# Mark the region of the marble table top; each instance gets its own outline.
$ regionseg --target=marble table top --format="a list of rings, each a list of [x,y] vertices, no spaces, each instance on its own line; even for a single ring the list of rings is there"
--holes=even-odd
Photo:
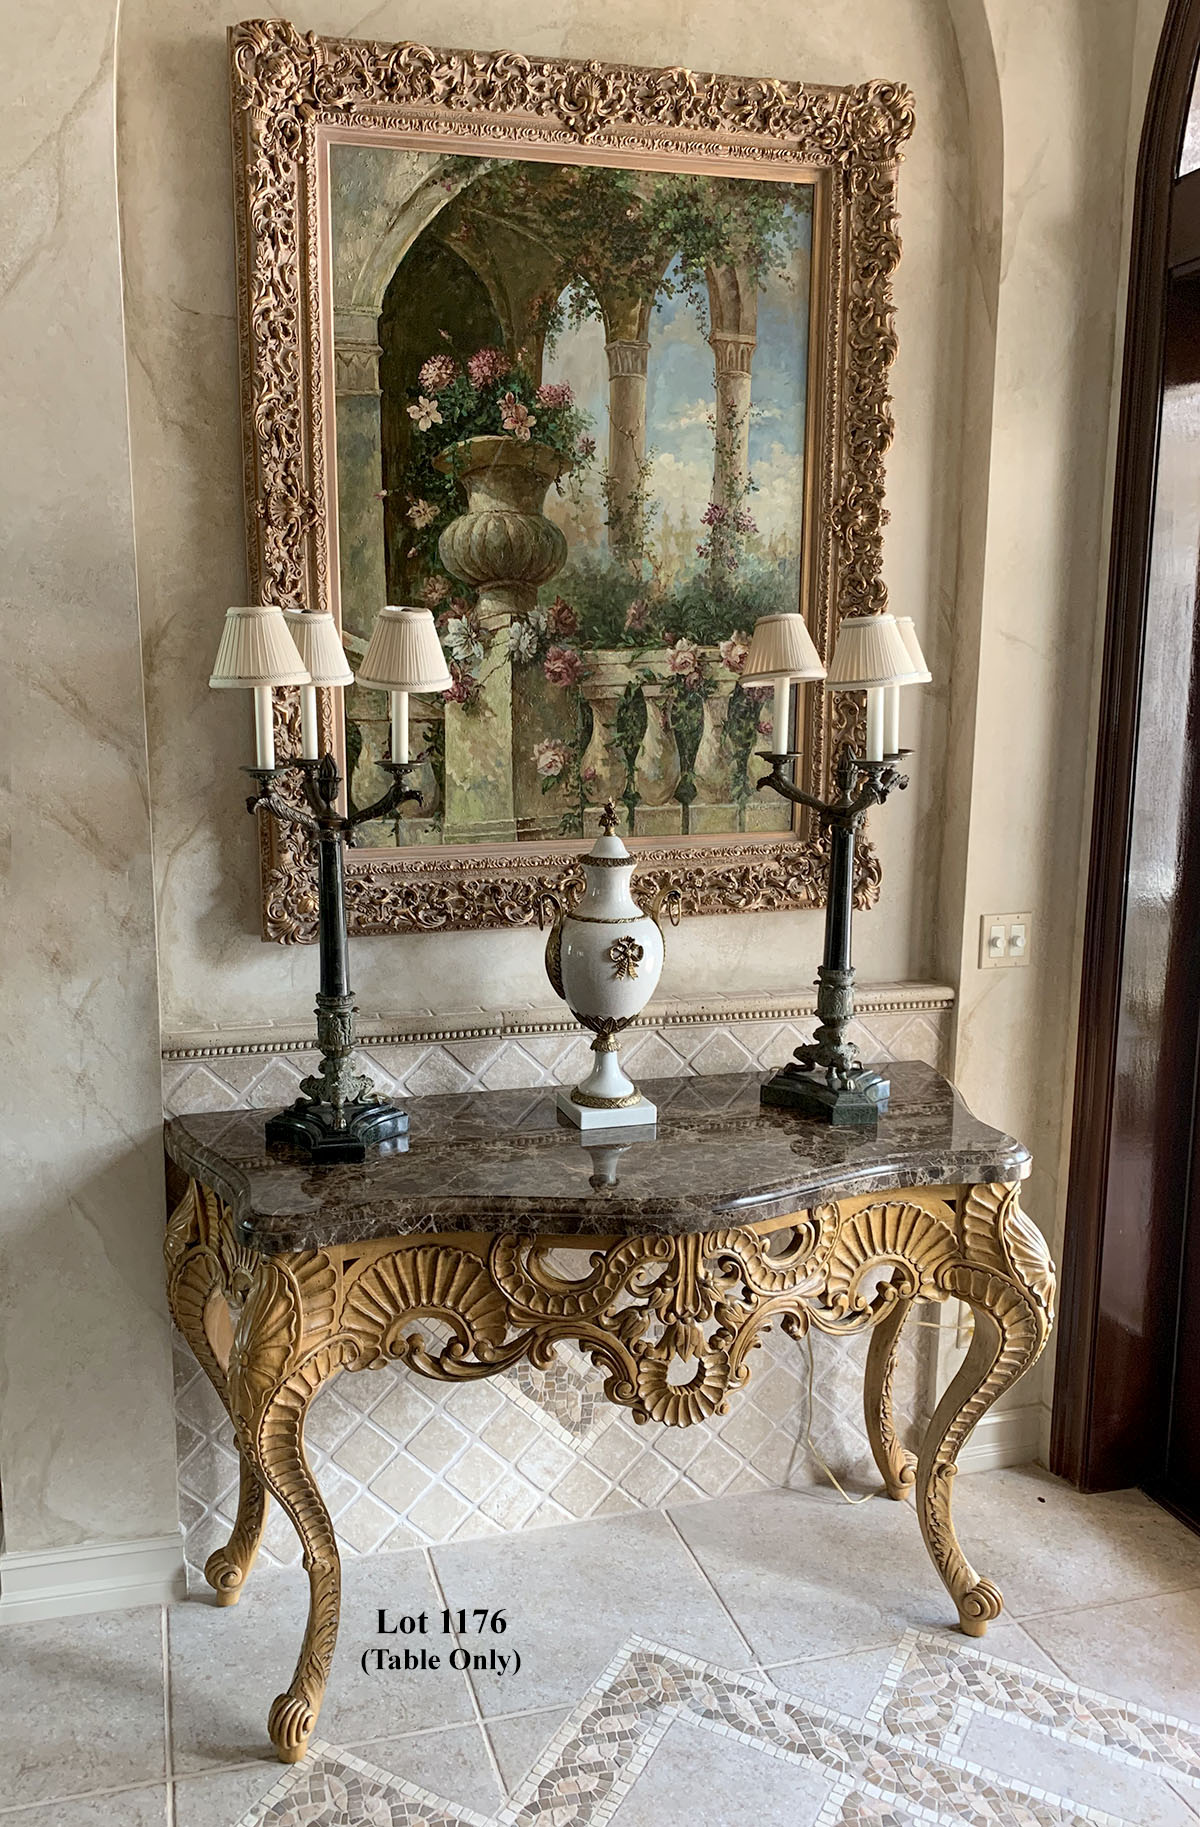
[[[175,1165],[216,1192],[230,1207],[248,1242],[268,1252],[319,1248],[379,1237],[462,1231],[510,1231],[548,1235],[678,1234],[764,1220],[856,1194],[907,1187],[1017,1181],[1029,1173],[1030,1154],[1019,1142],[973,1118],[955,1089],[931,1067],[915,1062],[890,1065],[891,1105],[875,1132],[841,1130],[758,1104],[764,1073],[679,1077],[641,1085],[659,1111],[657,1132],[613,1131],[599,1141],[558,1119],[554,1087],[409,1099],[408,1145],[371,1153],[363,1165],[318,1167],[265,1150],[262,1109],[181,1115],[166,1123],[166,1150]]]

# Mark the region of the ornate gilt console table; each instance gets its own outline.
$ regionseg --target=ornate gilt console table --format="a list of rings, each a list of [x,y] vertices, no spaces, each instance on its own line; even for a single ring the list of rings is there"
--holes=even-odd
[[[866,1430],[888,1495],[902,1500],[914,1486],[923,1536],[968,1635],[979,1636],[1001,1609],[1001,1593],[961,1553],[950,1512],[956,1456],[977,1420],[1039,1357],[1051,1324],[1055,1274],[1042,1236],[1018,1206],[1028,1151],[973,1119],[952,1087],[930,1068],[912,1063],[893,1068],[891,1110],[874,1135],[811,1124],[758,1105],[758,1075],[682,1078],[645,1086],[661,1112],[656,1140],[615,1133],[608,1146],[557,1123],[553,1092],[501,1092],[415,1100],[407,1151],[378,1155],[362,1166],[315,1169],[265,1153],[261,1111],[174,1118],[165,1132],[177,1198],[164,1245],[171,1312],[232,1417],[241,1463],[240,1502],[231,1540],[210,1557],[205,1573],[221,1604],[235,1603],[252,1566],[272,1494],[298,1530],[311,1589],[307,1629],[290,1687],[272,1704],[268,1730],[283,1761],[301,1758],[321,1705],[339,1627],[340,1568],[335,1532],[304,1452],[304,1421],[314,1395],[340,1372],[400,1361],[430,1377],[453,1380],[487,1377],[526,1356],[545,1366],[560,1339],[575,1340],[605,1372],[605,1394],[641,1419],[690,1426],[721,1410],[750,1373],[750,1353],[773,1322],[798,1339],[810,1325],[835,1334],[873,1327],[865,1379]],[[971,1344],[914,1454],[896,1438],[890,1397],[897,1341],[914,1300],[963,1299],[975,1316]]]

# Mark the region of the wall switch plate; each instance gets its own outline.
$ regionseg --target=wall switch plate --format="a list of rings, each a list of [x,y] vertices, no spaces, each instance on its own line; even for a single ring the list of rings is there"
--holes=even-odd
[[[1027,960],[1030,947],[1031,917],[1028,912],[989,914],[981,915],[980,934],[979,969],[1011,968],[1023,965]]]

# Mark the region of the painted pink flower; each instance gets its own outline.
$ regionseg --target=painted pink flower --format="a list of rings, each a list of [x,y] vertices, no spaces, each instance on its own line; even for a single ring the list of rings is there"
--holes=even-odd
[[[579,623],[577,614],[573,606],[558,595],[547,611],[547,625],[550,633],[560,636],[576,636],[579,632]]]
[[[682,637],[668,652],[668,668],[674,674],[693,684],[699,681],[704,658],[694,644]]]
[[[567,688],[577,683],[584,672],[582,657],[576,649],[553,645],[548,650],[543,664],[544,675],[548,683]]]
[[[584,461],[590,460],[596,453],[596,439],[588,435],[584,435],[579,438],[576,449],[576,453],[579,460]]]
[[[535,744],[531,752],[539,776],[545,779],[556,779],[562,774],[569,760],[569,752],[565,743],[557,739],[547,739]]]
[[[472,386],[478,390],[501,379],[509,370],[509,361],[505,351],[493,347],[484,347],[469,359],[467,365],[468,376]]]
[[[710,500],[701,517],[701,524],[708,527],[718,527],[724,525],[728,519],[728,511],[723,504]]]
[[[423,529],[432,525],[437,518],[438,510],[433,504],[424,499],[416,498],[410,500],[408,518],[412,525],[418,529]]]
[[[410,404],[407,409],[408,415],[422,431],[429,430],[432,425],[443,423],[442,417],[436,401],[421,395],[415,404]]]
[[[421,391],[428,394],[435,394],[451,384],[457,376],[459,371],[457,363],[452,356],[445,353],[438,353],[425,361],[419,372],[418,380]]]
[[[721,643],[718,649],[721,661],[731,672],[741,675],[748,653],[748,637],[740,630]]]
[[[426,579],[422,591],[423,601],[427,607],[433,608],[445,602],[450,593],[450,583],[444,576],[435,575]]]
[[[573,404],[574,398],[572,389],[568,383],[544,383],[537,389],[536,400],[539,405],[552,410],[568,407]]]
[[[521,441],[529,441],[533,429],[537,422],[536,418],[525,405],[518,400],[513,392],[509,391],[501,397],[499,403],[501,422],[504,429],[514,435]]]

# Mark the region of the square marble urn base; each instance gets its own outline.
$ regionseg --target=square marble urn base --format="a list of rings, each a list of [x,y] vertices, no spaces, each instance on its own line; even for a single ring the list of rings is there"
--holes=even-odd
[[[558,1091],[556,1099],[557,1108],[560,1114],[582,1130],[593,1131],[620,1128],[653,1128],[657,1119],[657,1107],[651,1102],[640,1095],[636,1103],[617,1107],[584,1106],[573,1102],[570,1088],[563,1088]]]

